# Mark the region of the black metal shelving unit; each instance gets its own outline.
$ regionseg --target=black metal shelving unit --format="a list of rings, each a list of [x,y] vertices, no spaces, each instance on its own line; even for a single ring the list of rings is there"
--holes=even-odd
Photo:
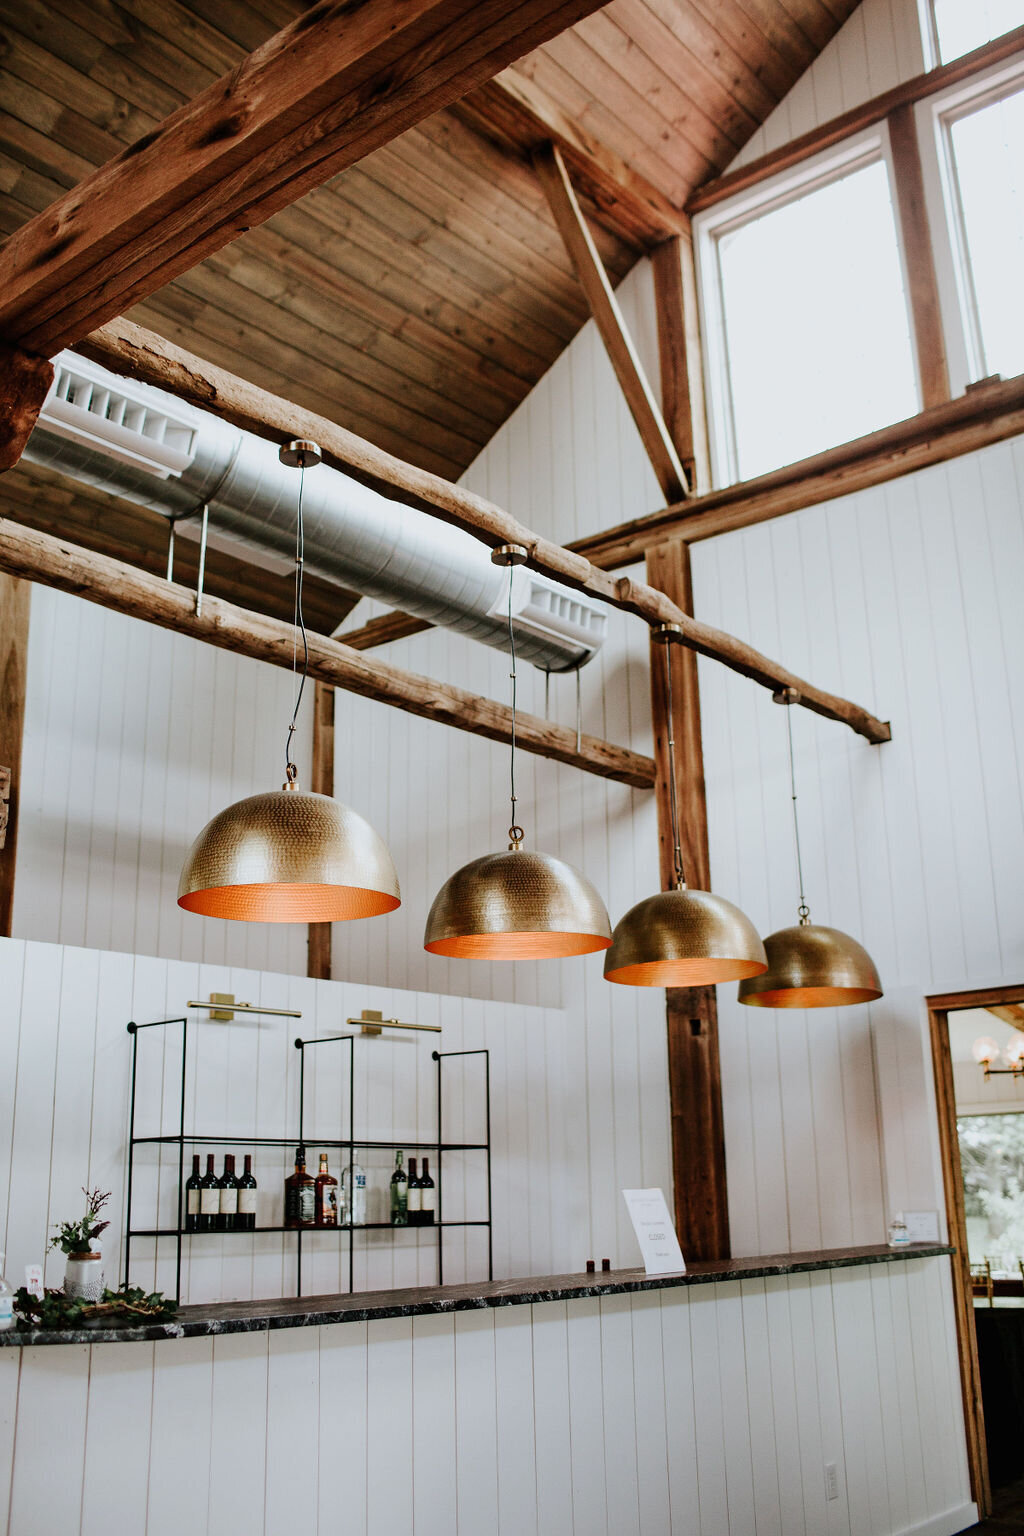
[[[176,1240],[176,1296],[180,1298],[184,1243],[214,1237],[231,1238],[278,1232],[296,1237],[296,1295],[301,1297],[303,1237],[313,1232],[318,1238],[333,1232],[348,1239],[348,1291],[354,1291],[354,1238],[357,1231],[388,1230],[436,1232],[437,1284],[444,1284],[443,1232],[457,1228],[485,1228],[487,1232],[488,1279],[493,1279],[490,1080],[488,1049],[431,1053],[436,1066],[436,1141],[361,1139],[355,1137],[355,1033],[306,1039],[296,1038],[293,1045],[300,1053],[299,1117],[298,1134],[287,1137],[248,1137],[190,1134],[185,1132],[189,1035],[187,1015],[144,1023],[128,1022],[127,1029],[132,1038],[132,1051],[125,1231],[124,1284],[130,1284],[131,1248],[134,1239]],[[193,1145],[254,1148],[285,1148],[305,1143],[305,1053],[309,1048],[332,1044],[347,1045],[349,1052],[348,1138],[314,1138],[315,1146],[348,1151],[349,1183],[356,1150],[403,1150],[432,1153],[435,1158],[437,1198],[436,1220],[430,1225],[394,1228],[391,1222],[342,1223],[335,1228],[321,1227],[258,1226],[233,1233],[196,1233],[185,1231],[185,1147]],[[181,1056],[179,1130],[175,1134],[142,1136],[135,1135],[137,1071],[140,1031],[181,1025]],[[178,1148],[178,1213],[175,1227],[133,1227],[133,1189],[136,1148],[149,1145]],[[486,1139],[479,1143],[443,1141],[443,1068],[446,1060],[483,1056]],[[443,1213],[443,1162],[445,1154],[475,1152],[486,1153],[487,1219],[445,1221]]]

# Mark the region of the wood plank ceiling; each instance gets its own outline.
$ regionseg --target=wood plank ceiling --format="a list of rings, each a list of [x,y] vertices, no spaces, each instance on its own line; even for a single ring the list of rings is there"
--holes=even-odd
[[[572,338],[587,316],[586,305],[531,167],[469,125],[456,109],[430,119],[136,306],[131,317],[224,367],[330,417],[416,464],[456,479]],[[691,190],[722,169],[835,32],[856,0],[612,0],[611,4],[523,60],[514,70],[681,207]],[[306,7],[292,0],[0,0],[0,233],[9,232],[208,84]],[[633,265],[640,248],[594,223],[597,244],[615,282]]]

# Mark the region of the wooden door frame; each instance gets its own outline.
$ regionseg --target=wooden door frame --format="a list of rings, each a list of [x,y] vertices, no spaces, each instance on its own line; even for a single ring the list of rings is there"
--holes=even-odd
[[[983,1520],[991,1511],[991,1492],[988,1472],[987,1449],[973,1308],[963,1183],[957,1131],[955,1094],[948,1026],[948,1013],[1009,1003],[1024,1003],[1024,985],[931,995],[927,999],[943,1182],[949,1242],[956,1248],[952,1263],[955,1314],[972,1497]]]

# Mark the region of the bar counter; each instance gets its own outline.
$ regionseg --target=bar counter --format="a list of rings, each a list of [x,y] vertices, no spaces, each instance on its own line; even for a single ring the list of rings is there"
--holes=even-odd
[[[881,1245],[693,1263],[685,1273],[648,1276],[642,1269],[544,1276],[456,1285],[183,1306],[172,1320],[141,1325],[87,1326],[64,1330],[10,1330],[0,1334],[0,1346],[118,1343],[243,1333],[465,1311],[705,1285],[713,1283],[889,1263],[951,1254],[955,1250],[943,1244],[914,1244],[897,1250]]]

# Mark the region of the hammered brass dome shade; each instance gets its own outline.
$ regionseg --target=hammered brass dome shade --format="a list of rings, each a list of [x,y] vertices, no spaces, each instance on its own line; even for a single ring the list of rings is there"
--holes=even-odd
[[[655,894],[632,907],[616,925],[612,945],[605,956],[604,977],[611,982],[637,986],[686,987],[702,986],[756,975],[767,968],[765,949],[754,926],[741,910],[725,899],[708,892],[682,887]]]
[[[335,922],[389,913],[400,905],[399,883],[390,852],[375,830],[354,811],[329,796],[291,789],[255,795],[232,805],[215,816],[200,833],[186,857],[179,885],[178,904],[187,910],[205,916],[256,922]]]
[[[431,953],[449,957],[510,960],[567,957],[607,948],[611,941],[611,925],[602,900],[590,882],[571,866],[547,854],[511,850],[480,857],[455,872],[443,885],[434,900],[426,924],[424,948]]]
[[[804,923],[777,931],[764,940],[769,969],[761,975],[741,981],[738,992],[740,1002],[754,1006],[778,1008],[804,1008],[842,1006],[875,1000],[883,995],[875,964],[865,949],[849,935],[828,927]]]

